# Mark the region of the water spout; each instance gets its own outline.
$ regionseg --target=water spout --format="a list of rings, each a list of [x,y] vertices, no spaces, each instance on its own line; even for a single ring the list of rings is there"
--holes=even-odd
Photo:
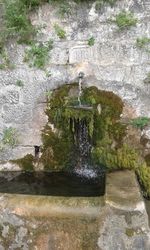
[[[82,88],[82,82],[84,75],[83,71],[82,73],[81,71],[79,74],[79,91],[78,100],[79,106],[81,106],[81,102]]]

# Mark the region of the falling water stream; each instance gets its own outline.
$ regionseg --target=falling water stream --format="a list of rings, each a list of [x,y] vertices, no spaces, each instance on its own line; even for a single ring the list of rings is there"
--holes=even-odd
[[[79,106],[81,106],[81,102],[82,90],[82,82],[84,75],[83,71],[82,73],[81,71],[79,74],[79,88],[78,101]]]
[[[82,88],[82,78],[79,78],[79,91],[78,100],[79,106],[81,106],[81,102]]]
[[[71,130],[73,129],[74,144],[76,149],[75,159],[74,172],[80,176],[88,178],[96,178],[98,174],[99,175],[104,175],[104,172],[102,168],[100,169],[99,174],[97,169],[93,165],[91,158],[92,143],[92,139],[90,135],[89,136],[88,122],[86,118],[86,112],[90,110],[92,111],[93,107],[85,106],[87,105],[82,105],[81,101],[82,91],[82,81],[84,76],[84,72],[80,72],[79,75],[79,84],[78,89],[79,87],[78,102],[78,106],[72,107],[80,110],[85,112],[85,118],[79,119],[81,118],[71,118]]]

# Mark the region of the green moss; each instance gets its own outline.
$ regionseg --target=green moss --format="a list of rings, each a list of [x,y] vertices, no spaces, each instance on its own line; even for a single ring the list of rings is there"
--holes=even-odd
[[[150,168],[145,165],[147,164],[144,164],[140,166],[136,171],[136,172],[138,176],[139,181],[142,187],[144,196],[148,198],[150,198]]]
[[[15,160],[12,161],[12,162],[17,164],[25,171],[33,171],[34,169],[34,164],[33,166],[34,159],[33,155],[29,154],[28,153],[25,157]]]
[[[99,144],[94,148],[93,153],[93,158],[96,160],[97,164],[102,164],[106,166],[108,170],[113,171],[111,170],[124,169],[133,169],[135,170],[142,165],[142,159],[140,159],[138,152],[131,148],[126,144],[123,144],[120,148],[116,149],[114,149],[111,147],[112,143],[108,136],[106,140],[106,138],[99,142]]]
[[[86,104],[86,108],[78,108],[77,94],[71,94],[78,92],[78,84],[73,84],[71,85],[65,85],[53,91],[53,92],[50,96],[46,113],[48,116],[48,122],[54,125],[55,130],[52,130],[51,126],[47,125],[43,131],[42,137],[43,139],[43,144],[42,155],[40,160],[44,165],[46,169],[62,169],[68,167],[69,163],[73,156],[74,146],[73,138],[74,128],[74,120],[81,120],[86,119],[88,126],[89,134],[93,142],[93,144],[96,148],[99,140],[104,139],[107,130],[109,137],[113,141],[116,137],[119,142],[125,134],[125,130],[123,126],[119,124],[118,120],[123,108],[123,104],[120,98],[111,92],[102,91],[94,87],[87,88],[83,90],[83,94],[81,100],[82,104]],[[101,114],[98,113],[97,106],[101,103],[102,110]],[[90,107],[88,110],[88,105]]]
[[[150,154],[149,154],[145,156],[145,160],[148,167],[149,166],[150,168]]]
[[[126,232],[125,232],[128,237],[133,237],[135,232],[135,230],[131,228],[126,228]]]
[[[25,86],[24,85],[23,81],[18,79],[16,82],[16,86],[21,87]]]
[[[120,98],[111,92],[102,91],[97,89],[96,87],[92,87],[84,89],[81,99],[82,104],[86,104],[85,108],[90,106],[90,109],[86,108],[82,109],[72,104],[76,103],[78,95],[76,90],[78,90],[78,84],[73,84],[71,85],[66,85],[62,86],[50,93],[48,100],[48,106],[46,112],[48,116],[48,123],[45,127],[42,133],[43,146],[42,150],[42,154],[39,160],[44,166],[45,170],[60,170],[68,168],[71,168],[72,159],[75,157],[74,138],[73,134],[75,130],[74,123],[77,120],[86,120],[88,125],[89,133],[93,142],[92,157],[93,161],[99,166],[103,163],[109,171],[120,169],[134,169],[137,173],[145,195],[150,195],[150,188],[149,186],[150,174],[144,164],[144,162],[139,153],[128,145],[122,142],[126,132],[126,126],[122,124],[119,120],[123,108],[123,104]],[[28,154],[27,156],[16,161],[24,170],[32,170],[34,169],[33,165],[34,157]],[[101,107],[101,112],[99,113],[97,108],[100,103]]]
[[[43,144],[42,155],[40,159],[40,160],[44,165],[44,167],[46,170],[51,169],[56,170],[60,170],[66,167],[67,167],[69,161],[71,156],[71,150],[73,146],[72,143],[71,133],[69,133],[68,135],[67,130],[55,133],[52,131],[51,127],[50,127],[47,125],[44,130],[42,134]]]
[[[3,134],[2,141],[1,141],[3,145],[7,145],[12,147],[12,148],[16,146],[18,142],[18,137],[17,130],[15,128],[9,127],[10,128],[6,128],[3,130]]]

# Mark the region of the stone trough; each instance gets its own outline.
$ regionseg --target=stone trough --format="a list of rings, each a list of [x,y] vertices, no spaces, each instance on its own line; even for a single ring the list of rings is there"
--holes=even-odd
[[[45,196],[25,195],[0,193],[0,209],[4,219],[6,214],[12,217],[15,216],[20,219],[30,221],[29,225],[34,223],[35,228],[30,229],[31,231],[30,240],[34,242],[34,247],[41,238],[44,249],[70,249],[82,249],[83,243],[88,249],[117,250],[115,249],[130,250],[146,250],[150,249],[150,232],[148,224],[148,217],[136,178],[134,173],[130,171],[118,171],[107,175],[106,186],[106,195],[99,197],[73,197]],[[44,225],[47,225],[48,230],[44,233],[39,230],[37,224],[42,222],[41,231]],[[62,235],[60,231],[59,227],[63,228],[63,240],[61,239]],[[72,243],[67,237],[68,232],[73,241]],[[49,248],[52,243],[58,247],[56,248]],[[35,238],[32,236],[33,232],[37,235]],[[80,229],[84,225],[85,227],[83,231]],[[36,249],[40,250],[40,244]],[[74,226],[70,230],[70,225]],[[91,240],[91,235],[93,235],[93,240]],[[44,241],[45,237],[49,240]],[[85,234],[86,236],[86,243],[85,240]],[[88,248],[89,244],[91,248]]]

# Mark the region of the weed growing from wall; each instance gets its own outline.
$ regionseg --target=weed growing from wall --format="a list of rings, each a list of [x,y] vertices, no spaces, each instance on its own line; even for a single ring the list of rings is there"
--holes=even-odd
[[[57,35],[60,39],[65,39],[66,38],[66,34],[65,30],[61,28],[58,24],[55,24],[54,27],[55,31]]]
[[[60,3],[58,12],[59,16],[63,18],[70,15],[72,11],[71,12],[71,7],[70,3],[66,2],[61,2],[63,3]]]
[[[47,41],[49,42],[41,43],[33,43],[30,48],[26,50],[26,52],[25,56],[24,61],[29,63],[30,67],[35,67],[40,69],[44,69],[45,66],[48,60],[49,56],[49,51],[52,50],[53,46],[53,41],[51,40]]]
[[[150,84],[150,72],[146,75],[148,76],[144,79],[144,83],[146,84]]]
[[[96,3],[96,10],[101,10],[101,8],[107,4],[109,4],[112,8],[118,0],[97,0]]]
[[[148,117],[137,117],[139,118],[132,119],[131,124],[132,125],[137,128],[141,129],[142,130],[145,126],[149,124],[150,120]]]
[[[7,50],[3,48],[1,51],[0,56],[1,61],[0,65],[0,69],[3,70],[10,69],[14,69],[15,65],[14,67],[14,64],[12,64],[8,55],[8,54]]]
[[[2,139],[1,140],[1,146],[2,144],[4,149],[6,146],[15,147],[17,145],[18,141],[18,137],[17,130],[15,128],[11,127],[7,128],[6,127],[3,131]]]
[[[19,42],[23,42],[28,43],[32,38],[35,33],[35,30],[31,23],[29,18],[28,15],[28,10],[26,6],[23,2],[24,1],[16,0],[14,1],[10,0],[6,0],[5,3],[4,13],[5,25],[5,32],[8,38],[9,37],[15,37],[16,35],[19,41]]]
[[[121,30],[127,29],[133,26],[136,26],[138,20],[136,19],[138,18],[135,18],[133,13],[125,11],[120,12],[117,16],[116,14],[115,22],[116,24],[119,28]]]
[[[136,42],[136,46],[140,48],[145,48],[149,43],[150,45],[150,38],[146,37],[140,37],[142,38],[137,38]]]
[[[94,46],[95,42],[95,38],[93,36],[89,38],[88,41],[88,45],[90,46]]]
[[[142,38],[137,38],[136,42],[136,46],[140,49],[144,50],[146,52],[150,53],[150,38],[148,37],[140,37]]]
[[[18,79],[16,82],[16,86],[21,87],[25,86],[24,85],[23,81]]]

